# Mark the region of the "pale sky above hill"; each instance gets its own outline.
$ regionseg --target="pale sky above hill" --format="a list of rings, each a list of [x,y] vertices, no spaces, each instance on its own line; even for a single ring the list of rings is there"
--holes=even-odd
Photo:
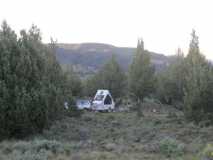
[[[71,43],[96,42],[107,43],[118,46],[122,46],[135,47],[137,43],[137,39],[141,36],[144,40],[146,49],[157,52],[167,54],[174,54],[178,47],[182,48],[186,55],[190,39],[190,34],[193,27],[199,36],[201,52],[209,58],[213,60],[213,19],[213,0],[33,0],[0,0],[0,21],[6,20],[10,26],[18,32],[21,29],[28,29],[33,22],[35,24],[41,29],[44,42],[49,42],[50,36],[56,39],[61,43]]]

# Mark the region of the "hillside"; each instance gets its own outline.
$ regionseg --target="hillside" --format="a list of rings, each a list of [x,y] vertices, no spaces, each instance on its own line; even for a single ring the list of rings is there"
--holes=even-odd
[[[56,56],[61,65],[73,64],[79,71],[92,72],[97,71],[106,61],[110,59],[113,54],[116,56],[118,62],[122,67],[125,70],[127,70],[130,63],[131,63],[135,50],[135,48],[119,47],[114,46],[112,45],[97,43],[84,43],[80,44],[58,44],[58,46]],[[152,63],[156,66],[156,70],[160,70],[166,66],[169,62],[169,57],[165,56],[165,55],[152,52],[148,51],[151,55],[151,59]]]

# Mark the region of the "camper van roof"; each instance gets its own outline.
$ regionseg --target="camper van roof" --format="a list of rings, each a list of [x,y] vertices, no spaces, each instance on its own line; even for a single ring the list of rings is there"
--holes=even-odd
[[[104,95],[109,94],[109,90],[105,90],[101,89],[102,90],[97,90],[97,94],[101,94]]]

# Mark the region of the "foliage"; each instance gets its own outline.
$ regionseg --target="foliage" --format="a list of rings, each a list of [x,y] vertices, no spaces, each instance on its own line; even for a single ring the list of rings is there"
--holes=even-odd
[[[184,109],[186,117],[190,120],[192,120],[198,123],[201,121],[209,121],[213,122],[213,112],[212,108],[213,102],[212,98],[213,94],[213,69],[212,65],[207,62],[204,56],[200,53],[199,46],[198,38],[193,30],[192,35],[192,39],[190,45],[189,52],[186,58],[186,67],[187,65],[186,71],[187,75],[186,76],[186,84],[185,88],[184,105]]]
[[[68,90],[72,96],[77,97],[81,96],[82,92],[82,85],[81,80],[77,73],[75,72],[73,67],[72,66],[68,66],[66,69],[64,74],[65,74],[66,83],[65,85]]]
[[[21,160],[46,160],[51,159],[57,155],[61,154],[64,155],[69,155],[71,150],[74,147],[71,145],[67,144],[52,140],[53,141],[46,140],[42,140],[36,139],[28,142],[26,141],[21,141],[14,143],[8,142],[6,141],[4,142],[0,145],[1,149],[0,159],[5,159],[14,160],[12,159]]]
[[[98,78],[97,73],[95,75],[91,75],[88,77],[86,78],[88,79],[83,80],[83,92],[84,96],[93,97],[95,94],[97,90],[98,88],[99,90],[99,83],[100,83]]]
[[[138,110],[137,108],[139,115],[141,111],[141,104],[146,96],[148,96],[153,92],[154,86],[154,69],[150,61],[150,57],[149,53],[144,50],[144,45],[142,40],[139,40],[138,43],[137,50],[135,56],[131,65],[130,64],[128,79],[129,92],[132,99],[133,99],[137,102]]]
[[[160,150],[165,156],[169,157],[173,157],[182,156],[184,152],[184,145],[181,143],[180,143],[175,139],[167,137],[167,138],[162,139],[160,142]]]
[[[75,118],[79,117],[83,114],[83,110],[79,110],[75,104],[73,105],[69,105],[68,109],[66,109],[65,114],[66,116],[71,117],[77,117]]]
[[[125,74],[117,62],[114,55],[111,58],[103,67],[98,73],[88,79],[87,78],[86,87],[87,91],[86,91],[88,95],[92,95],[93,96],[97,89],[108,89],[111,93],[114,99],[117,99],[123,96],[124,95],[125,85]]]
[[[173,105],[178,102],[183,102],[184,90],[185,81],[184,76],[185,78],[185,72],[184,57],[183,52],[179,49],[178,48],[177,54],[173,57],[173,61],[165,70],[165,71],[160,72],[157,77],[158,78],[157,91],[157,95],[162,102],[169,104],[173,104]]]
[[[177,121],[166,116],[169,111],[174,109],[169,106],[163,105],[157,107],[161,107],[160,113],[150,113],[150,106],[154,105],[152,103],[144,109],[145,117],[138,119],[135,112],[121,112],[101,113],[87,112],[79,118],[69,117],[53,122],[55,123],[49,128],[44,130],[43,134],[35,135],[24,140],[14,140],[4,141],[0,143],[0,159],[16,160],[23,159],[44,159],[53,160],[92,159],[116,159],[125,160],[132,159],[164,160],[167,159],[186,159],[195,160],[194,157],[201,151],[206,142],[212,141],[212,135],[213,127],[200,128],[200,127],[190,124],[185,123],[183,116]],[[167,151],[162,151],[159,147],[166,143],[171,153],[171,157],[164,157],[167,155]],[[184,143],[184,149],[179,151],[177,146],[183,146]],[[173,139],[168,142],[162,143],[166,139]],[[173,137],[171,138],[164,138],[166,137]]]
[[[0,32],[0,105],[0,122],[1,120],[0,133],[0,137],[21,137],[37,132],[42,132],[43,128],[49,125],[52,120],[59,118],[63,110],[62,106],[63,104],[63,75],[60,67],[56,60],[52,46],[54,45],[48,47],[41,42],[40,30],[35,26],[33,25],[31,29],[27,32],[23,29],[20,33],[20,37],[18,38],[14,31],[8,26],[6,22],[3,22]]]
[[[200,53],[198,36],[196,35],[194,29],[191,35],[192,37],[189,48],[189,52],[186,58],[184,58],[183,53],[179,50],[174,62],[163,72],[158,74],[158,79],[157,94],[160,99],[169,104],[176,106],[180,109],[183,109],[186,117],[189,120],[195,121],[197,123],[201,123],[206,125],[210,125],[213,121],[213,108],[212,110],[213,101],[211,97],[213,96],[213,68],[212,64],[207,61],[204,56]]]
[[[213,145],[209,144],[208,143],[201,153],[201,156],[204,158],[202,159],[211,160],[213,159]]]
[[[124,92],[123,93],[125,86],[125,75],[123,71],[120,67],[115,58],[115,56],[112,56],[110,60],[104,66],[100,73],[101,82],[103,87],[110,90],[112,95],[115,99],[119,98],[123,96]]]

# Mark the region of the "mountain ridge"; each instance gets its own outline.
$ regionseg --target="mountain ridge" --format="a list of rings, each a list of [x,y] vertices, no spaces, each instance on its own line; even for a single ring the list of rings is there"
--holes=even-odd
[[[118,47],[110,44],[100,43],[92,43],[86,42],[88,43],[58,43],[57,46],[56,57],[60,64],[63,65],[71,65],[75,66],[76,70],[82,71],[95,72],[99,70],[111,57],[114,54],[119,64],[126,71],[127,71],[129,66],[136,51],[136,48],[132,47]],[[155,66],[156,70],[161,70],[167,66],[169,64],[170,58],[161,53],[157,53],[146,50],[146,52],[149,52],[151,57],[151,61],[154,66]]]

